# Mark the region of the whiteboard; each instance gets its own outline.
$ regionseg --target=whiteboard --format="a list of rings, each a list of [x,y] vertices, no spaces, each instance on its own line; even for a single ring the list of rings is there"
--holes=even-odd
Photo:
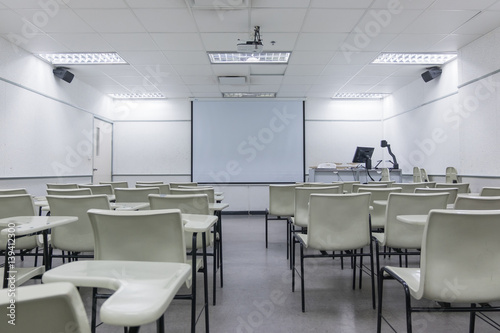
[[[113,175],[140,175],[155,174],[160,175],[183,174],[189,174],[191,165],[191,132],[190,121],[124,122],[114,122],[113,145]]]
[[[0,82],[0,154],[1,158],[0,169],[0,177],[27,177],[92,175],[92,128],[93,115],[61,102],[5,82]]]
[[[304,181],[304,114],[302,101],[193,101],[192,127],[193,141],[192,157],[193,161],[192,176],[194,181],[210,183],[252,183],[289,182]]]

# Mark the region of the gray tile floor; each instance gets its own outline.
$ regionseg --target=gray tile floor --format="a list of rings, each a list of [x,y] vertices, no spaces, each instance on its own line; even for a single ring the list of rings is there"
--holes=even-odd
[[[341,271],[339,259],[311,259],[306,262],[305,282],[306,298],[306,313],[301,312],[300,284],[297,280],[296,292],[291,291],[291,276],[286,255],[285,223],[281,221],[270,221],[269,248],[265,249],[264,238],[264,216],[223,216],[224,244],[224,288],[217,287],[217,305],[209,307],[211,332],[255,333],[260,332],[323,332],[356,333],[376,331],[376,311],[371,308],[371,292],[369,275],[363,274],[363,289],[352,290],[352,271],[346,263],[345,269]],[[468,314],[424,313],[413,315],[414,332],[468,332]],[[402,288],[397,282],[391,281],[385,284],[384,301],[384,315],[391,325],[383,323],[383,332],[405,332],[404,296]],[[166,332],[189,332],[190,301],[174,300],[167,311],[165,318]],[[476,320],[476,332],[495,332],[499,331],[481,319]],[[100,333],[123,332],[123,328],[106,325],[101,325],[96,331]],[[81,294],[90,315],[90,290],[82,289]],[[203,314],[197,325],[196,332],[205,332]],[[141,332],[157,332],[154,325],[141,326]],[[382,261],[382,265],[388,264],[397,265],[397,259],[393,256]],[[493,320],[500,321],[500,314],[488,314]],[[209,274],[210,300],[212,295],[211,284],[211,274]],[[202,277],[199,273],[198,285],[202,287]],[[202,293],[200,288],[197,299],[201,300]],[[212,264],[209,258],[209,269]]]

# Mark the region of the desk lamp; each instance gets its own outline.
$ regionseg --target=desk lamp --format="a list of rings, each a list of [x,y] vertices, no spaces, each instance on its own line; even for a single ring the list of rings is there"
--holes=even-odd
[[[381,147],[386,147],[388,148],[388,152],[391,156],[393,159],[393,163],[392,161],[393,167],[393,169],[399,169],[399,165],[397,161],[396,157],[392,152],[390,147],[390,143],[389,145],[386,140],[382,140],[381,143]]]

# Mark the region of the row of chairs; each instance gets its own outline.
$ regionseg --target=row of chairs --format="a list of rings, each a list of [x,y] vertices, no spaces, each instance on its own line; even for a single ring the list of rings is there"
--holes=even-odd
[[[193,251],[191,243],[183,241],[193,238],[192,233],[184,232],[182,237],[177,234],[167,241],[160,229],[167,226],[164,222],[166,213],[177,211],[182,213],[210,215],[208,194],[187,194],[184,189],[180,189],[183,195],[169,195],[151,194],[148,198],[152,210],[137,212],[112,212],[107,195],[61,196],[48,195],[47,199],[49,203],[52,215],[75,216],[79,218],[78,222],[53,228],[51,241],[52,249],[63,249],[72,253],[72,258],[78,258],[82,252],[93,253],[87,257],[93,257],[95,247],[95,258],[103,260],[148,260],[186,262],[186,251]],[[35,215],[32,198],[30,194],[0,195],[0,218],[23,215]],[[171,256],[179,251],[178,243],[182,240],[183,255],[176,256],[174,261]],[[211,234],[208,241],[208,246],[213,246],[215,235]],[[196,248],[200,249],[202,245],[202,238],[197,238]],[[92,325],[93,331],[95,326],[95,311],[92,313]],[[110,220],[119,221],[113,228],[107,228],[111,224]],[[139,251],[128,249],[135,245],[140,246]],[[196,271],[201,268],[201,261],[198,261]],[[28,238],[21,238],[16,245],[23,245],[20,241]],[[122,228],[128,219],[127,228]],[[36,241],[29,246],[36,247]],[[179,218],[179,222],[182,231],[182,222]],[[98,255],[99,251],[107,255]],[[129,250],[124,252],[124,246]]]

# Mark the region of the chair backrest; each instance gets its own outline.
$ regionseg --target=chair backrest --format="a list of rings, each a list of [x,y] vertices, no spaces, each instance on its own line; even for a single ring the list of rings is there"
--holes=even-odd
[[[128,188],[128,182],[124,181],[116,181],[110,182],[102,181],[98,183],[101,184],[108,184],[112,185],[113,189],[118,188]]]
[[[16,216],[35,216],[36,213],[31,195],[27,194],[15,194],[11,195],[0,195],[0,218],[4,218]]]
[[[419,167],[413,167],[413,182],[415,183],[419,183],[423,182],[421,171]]]
[[[371,221],[371,225],[372,229],[379,228],[384,228],[385,224],[386,216],[386,206],[380,205],[375,205],[372,201],[379,200],[387,200],[390,193],[401,193],[402,189],[400,187],[378,188],[362,188],[364,187],[358,189],[358,193],[371,193],[370,204],[373,208],[370,212]]]
[[[420,282],[417,298],[426,298],[444,302],[469,303],[488,303],[500,300],[500,291],[498,279],[493,277],[500,276],[500,243],[497,238],[500,233],[500,212],[485,210],[435,210],[430,212],[425,230],[422,244]]]
[[[140,184],[141,185],[160,185],[165,183],[162,181],[136,181],[136,185]]]
[[[353,185],[356,184],[360,184],[360,181],[343,181],[343,192],[348,193],[354,193],[353,189]]]
[[[15,188],[11,189],[0,189],[0,195],[9,195],[24,194],[28,194],[27,190],[24,188]]]
[[[480,192],[480,196],[500,196],[500,187],[483,187]]]
[[[430,180],[427,173],[426,169],[422,168],[420,168],[421,178],[422,182],[430,182]]]
[[[114,190],[116,202],[149,202],[148,195],[151,194],[160,194],[160,191],[158,187],[146,187],[142,188],[115,188]]]
[[[94,193],[88,188],[68,189],[51,189],[49,188],[46,190],[48,195],[69,196],[78,196],[87,195],[91,195]]]
[[[88,212],[94,233],[95,245],[94,260],[117,260],[140,261],[175,262],[186,263],[186,248],[181,213],[179,209],[132,211],[116,211],[91,209]]]
[[[169,182],[170,188],[178,188],[180,186],[185,186],[194,187],[198,185],[197,182]]]
[[[358,193],[359,188],[377,188],[375,187],[381,188],[385,188],[389,187],[387,183],[371,183],[367,184],[353,184],[352,191],[352,193]]]
[[[397,218],[398,215],[427,215],[431,209],[445,209],[446,207],[449,194],[440,192],[430,192],[428,193],[415,193],[411,194],[405,193],[391,193],[388,198],[386,214],[386,222],[384,230],[385,238],[385,245],[394,248],[415,249],[419,249],[421,246],[423,231],[423,226],[412,225],[398,221]]]
[[[453,184],[447,183],[436,183],[435,188],[456,188],[458,189],[458,193],[469,193],[470,184],[468,183],[451,183]]]
[[[493,197],[493,196],[482,197],[480,196],[458,196],[455,202],[454,209],[457,210],[500,210],[500,196]]]
[[[388,185],[385,187],[391,187],[395,182],[394,180],[390,180],[386,181],[381,180],[379,181],[370,181],[366,184],[371,185]]]
[[[458,177],[458,173],[455,167],[447,167],[446,170],[446,183],[457,183],[459,182]]]
[[[277,216],[293,216],[294,212],[295,198],[295,188],[301,185],[296,184],[288,184],[284,185],[272,184],[269,187],[269,214]]]
[[[167,195],[149,194],[150,209],[154,210],[161,209],[179,209],[181,213],[190,214],[196,214],[209,215],[209,203],[207,194],[171,195],[173,194]]]
[[[457,197],[458,191],[458,189],[453,187],[454,188],[450,187],[451,188],[416,188],[414,193],[441,193],[439,192],[447,193],[449,194],[448,199],[448,204],[454,204],[455,201]]]
[[[137,183],[136,186],[136,188],[140,188],[155,187],[159,188],[160,192],[160,194],[170,194],[170,185],[168,184],[141,184]]]
[[[308,245],[313,248],[326,251],[331,250],[349,250],[361,248],[370,244],[371,231],[369,225],[369,209],[370,193],[357,193],[355,194],[311,194],[309,208]]]
[[[393,183],[392,186],[394,187],[398,187],[402,188],[401,193],[414,193],[416,188],[434,188],[436,183],[434,182],[430,183],[424,182],[421,182],[417,183]]]
[[[31,195],[27,194],[17,194],[15,195],[4,195],[0,196],[0,218],[5,218],[17,216],[33,216],[37,215],[33,203]],[[35,236],[29,236],[16,239],[16,249],[34,249],[37,245]],[[7,243],[7,236],[0,235],[0,249],[5,251]],[[0,230],[5,229],[0,227]]]
[[[390,177],[390,173],[389,168],[382,168],[381,174],[381,178],[380,181],[391,181]]]
[[[47,183],[46,185],[48,189],[78,189],[78,184],[74,183]]]
[[[83,184],[79,185],[79,188],[86,188],[91,189],[93,195],[100,194],[113,195],[114,193],[113,188],[111,184]]]
[[[48,195],[47,198],[52,216],[75,216],[79,218],[77,222],[52,228],[51,235],[52,247],[66,251],[83,252],[89,252],[94,250],[94,238],[92,228],[87,213],[88,209],[111,209],[107,195],[102,194],[100,195],[70,196],[56,196]]]
[[[308,223],[309,213],[309,207],[310,195],[314,193],[319,194],[342,194],[340,187],[336,186],[322,187],[311,187],[309,186],[305,187],[295,187],[294,224],[303,227],[307,227]]]
[[[215,193],[214,188],[210,187],[190,188],[182,188],[179,187],[175,188],[171,188],[170,190],[170,194],[179,195],[203,194],[206,194],[208,197],[209,203],[214,203],[215,201]]]
[[[332,182],[328,183],[314,182],[296,183],[298,186],[305,187],[317,187],[315,188],[322,187],[333,187],[331,186],[339,187],[339,193],[343,193],[343,182],[339,182],[341,181],[337,182]]]
[[[60,282],[58,283],[51,283],[17,287],[15,291],[15,303],[11,303],[12,299],[12,290],[6,289],[0,290],[0,306],[2,309],[2,314],[8,314],[9,310],[9,306],[15,305],[15,326],[8,322],[11,320],[8,315],[3,315],[0,321],[0,332],[70,332],[89,333],[91,332],[84,306],[79,293],[73,284],[66,282]]]

